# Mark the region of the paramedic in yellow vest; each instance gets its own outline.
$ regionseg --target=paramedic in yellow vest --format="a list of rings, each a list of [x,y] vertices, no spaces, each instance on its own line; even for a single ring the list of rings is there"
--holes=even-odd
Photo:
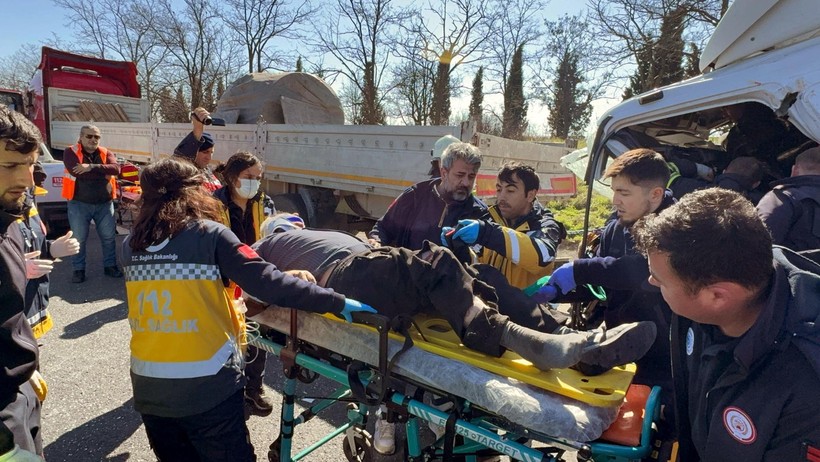
[[[62,196],[68,200],[67,207],[69,223],[74,236],[80,242],[80,250],[72,259],[73,272],[72,283],[83,283],[86,278],[86,245],[90,224],[93,219],[101,242],[103,257],[103,272],[107,277],[121,278],[123,274],[117,265],[116,246],[116,229],[113,200],[116,198],[117,188],[116,178],[120,171],[115,154],[100,145],[101,133],[98,127],[91,125],[86,125],[81,128],[78,144],[65,148],[63,155],[65,170],[63,179]]]
[[[235,303],[225,290],[229,280],[234,281],[248,293],[265,303],[320,313],[335,313],[349,321],[355,311],[376,312],[372,308],[338,293],[282,272],[262,259],[219,221],[222,206],[203,186],[206,177],[190,162],[169,157],[144,168],[140,177],[143,204],[138,218],[122,247],[131,338],[131,376],[135,408],[141,415],[152,450],[160,461],[189,461],[251,462],[256,460],[244,418],[243,391],[245,379],[242,374],[245,341],[242,305]]]
[[[260,237],[260,227],[266,217],[272,215],[275,211],[273,202],[260,188],[263,171],[262,163],[257,157],[248,152],[240,151],[230,157],[219,169],[225,184],[213,194],[223,205],[222,223],[229,227],[242,243],[252,246]],[[265,351],[249,344],[247,351],[245,370],[247,381],[245,389],[245,401],[253,413],[268,415],[273,409],[273,405],[264,393],[263,380],[267,355]]]
[[[536,197],[541,181],[533,168],[518,162],[507,162],[499,171],[496,183],[496,204],[489,208],[489,220],[459,220],[460,228],[452,235],[453,240],[460,240],[471,246],[480,245],[478,261],[491,266],[502,272],[510,284],[519,288],[525,288],[551,272],[558,245],[566,235],[564,226],[554,219],[553,214],[539,203]]]

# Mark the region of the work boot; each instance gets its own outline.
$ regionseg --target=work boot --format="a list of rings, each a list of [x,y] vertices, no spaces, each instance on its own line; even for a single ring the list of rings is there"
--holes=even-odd
[[[257,389],[255,388],[252,389],[246,388],[244,394],[245,401],[251,408],[251,410],[264,415],[267,415],[271,413],[273,409],[273,405],[267,396],[263,387]]]
[[[575,368],[586,375],[598,375],[614,367],[636,361],[646,354],[654,342],[657,330],[655,325],[651,320],[619,325],[609,329],[604,326],[589,332],[593,334],[589,344],[584,350]]]
[[[382,413],[378,413],[375,425],[373,439],[373,447],[379,454],[388,455],[395,453],[395,424],[387,421],[384,417]]]
[[[123,274],[121,270],[116,266],[112,266],[108,267],[104,267],[104,274],[109,277],[116,278],[122,278]]]
[[[85,270],[74,270],[71,282],[74,283],[82,283],[86,280]]]

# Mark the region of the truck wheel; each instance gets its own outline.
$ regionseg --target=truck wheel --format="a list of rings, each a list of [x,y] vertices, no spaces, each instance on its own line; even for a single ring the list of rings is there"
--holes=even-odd
[[[273,196],[274,205],[278,213],[279,212],[296,213],[302,218],[305,223],[305,225],[309,227],[313,225],[310,221],[308,216],[307,209],[302,198],[299,194],[282,194]]]

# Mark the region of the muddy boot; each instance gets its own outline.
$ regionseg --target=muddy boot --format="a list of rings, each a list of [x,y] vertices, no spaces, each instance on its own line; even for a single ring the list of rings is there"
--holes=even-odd
[[[636,361],[646,354],[654,342],[656,335],[656,327],[654,323],[649,321],[642,321],[618,326],[608,329],[604,326],[589,332],[592,336],[590,343],[583,351],[580,360],[575,368],[586,375],[598,375],[614,367]]]
[[[549,334],[530,329],[511,322],[506,322],[501,340],[502,346],[513,351],[532,363],[538,369],[545,370],[556,368],[566,368],[575,364],[579,361],[585,349],[590,343],[591,334],[584,332],[569,332],[561,334]]]

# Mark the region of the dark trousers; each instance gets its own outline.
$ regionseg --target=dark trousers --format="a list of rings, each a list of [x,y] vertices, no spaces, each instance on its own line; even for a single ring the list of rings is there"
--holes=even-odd
[[[261,390],[262,388],[266,362],[267,352],[252,345],[248,345],[245,357],[247,362],[245,365],[244,373],[247,379],[247,382],[245,388],[248,390]]]
[[[4,426],[13,434],[14,442],[23,449],[41,456],[43,455],[42,440],[40,428],[40,420],[41,404],[30,384],[26,382],[19,387],[15,400],[0,408],[0,425]]]
[[[333,271],[326,285],[345,295],[373,306],[379,313],[389,317],[427,312],[444,317],[467,347],[493,356],[500,356],[505,350],[500,344],[503,328],[509,317],[498,310],[500,305],[511,307],[513,303],[496,305],[499,301],[496,290],[474,277],[477,272],[467,270],[447,248],[426,242],[421,250],[415,251],[402,248],[379,248],[365,254],[353,255],[341,261]],[[522,310],[515,309],[515,317],[528,320],[529,324],[543,326],[553,326],[551,332],[559,325],[539,309],[525,316]],[[480,298],[488,305],[486,309],[477,308],[473,302],[474,295]],[[504,284],[509,285],[501,274]]]
[[[174,418],[162,417],[146,414],[141,414],[151,447],[160,462],[207,462],[211,461],[240,462],[254,462],[256,458],[244,418],[243,393],[240,389],[230,397],[212,409],[203,413],[190,416]]]

